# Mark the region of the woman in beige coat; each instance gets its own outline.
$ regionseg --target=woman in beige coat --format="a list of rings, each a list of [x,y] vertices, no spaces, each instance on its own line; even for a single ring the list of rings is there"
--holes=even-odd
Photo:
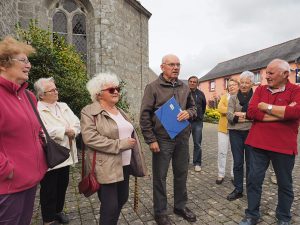
[[[137,136],[133,126],[123,111],[116,106],[120,97],[120,92],[119,81],[116,75],[112,74],[107,74],[101,73],[92,78],[87,84],[87,88],[91,96],[93,103],[84,107],[81,113],[81,117],[82,137],[88,151],[87,164],[90,169],[94,151],[97,151],[95,171],[97,180],[102,186],[98,192],[98,196],[101,203],[100,210],[100,224],[105,225],[116,225],[123,205],[127,202],[129,193],[129,175],[133,172],[134,174],[139,171],[133,171],[132,163],[132,158],[137,153],[141,153],[141,147]],[[145,165],[143,157],[140,157],[138,161],[140,172],[145,172]]]
[[[69,181],[69,173],[70,165],[73,165],[78,162],[77,152],[75,138],[80,132],[80,122],[77,116],[71,110],[66,103],[58,102],[58,88],[57,90],[53,77],[49,78],[41,78],[35,82],[34,86],[38,99],[38,110],[41,118],[51,138],[61,145],[70,149],[70,157],[65,161],[52,169],[50,168],[41,182],[40,194],[41,210],[44,223],[53,225],[61,223],[69,223],[69,218],[63,211],[66,192]]]

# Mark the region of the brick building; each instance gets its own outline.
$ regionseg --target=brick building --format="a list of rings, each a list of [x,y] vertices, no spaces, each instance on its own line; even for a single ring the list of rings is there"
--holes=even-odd
[[[264,49],[217,64],[214,68],[205,75],[199,79],[200,82],[199,87],[204,93],[208,101],[209,100],[215,97],[220,96],[226,92],[227,81],[231,78],[237,77],[238,78],[241,73],[246,70],[252,71],[255,75],[255,84],[254,89],[260,84],[266,84],[265,76],[266,72],[265,73],[266,67],[271,60],[278,58],[285,60],[289,62],[292,70],[289,78],[292,83],[296,83],[300,85],[300,73],[296,74],[297,68],[300,68],[300,38],[298,38]]]

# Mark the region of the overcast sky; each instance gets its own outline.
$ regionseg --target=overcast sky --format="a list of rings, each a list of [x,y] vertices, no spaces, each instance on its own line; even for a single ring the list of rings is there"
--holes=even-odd
[[[154,72],[160,74],[160,65],[162,56],[169,53],[174,53],[180,57],[182,65],[180,78],[184,79],[192,75],[200,77],[204,75],[220,62],[226,61],[249,53],[300,37],[300,0],[184,0],[140,0],[141,3],[152,15],[149,21],[149,63]]]

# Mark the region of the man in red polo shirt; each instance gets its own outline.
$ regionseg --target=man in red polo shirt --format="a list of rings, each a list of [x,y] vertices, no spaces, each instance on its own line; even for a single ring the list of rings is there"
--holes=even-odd
[[[260,216],[259,210],[262,191],[262,186],[266,171],[271,160],[277,178],[278,186],[278,202],[276,210],[277,225],[290,225],[291,213],[290,211],[294,196],[292,182],[292,171],[294,167],[295,157],[297,153],[297,138],[300,115],[300,87],[289,82],[290,66],[285,60],[275,59],[267,65],[266,74],[267,85],[259,86],[256,90],[249,105],[247,113],[247,118],[253,120],[253,124],[245,143],[252,147],[249,151],[250,165],[247,186],[247,191],[248,207],[245,211],[245,217],[238,225],[256,225]]]

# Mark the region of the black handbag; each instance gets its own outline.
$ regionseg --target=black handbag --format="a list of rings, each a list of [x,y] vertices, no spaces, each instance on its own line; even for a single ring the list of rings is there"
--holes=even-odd
[[[44,125],[30,96],[28,91],[26,89],[26,94],[37,117],[42,127],[45,136],[41,136],[41,137],[43,141],[43,150],[45,151],[47,164],[49,168],[52,168],[58,165],[68,159],[70,155],[70,150],[67,148],[55,142],[49,135]]]

